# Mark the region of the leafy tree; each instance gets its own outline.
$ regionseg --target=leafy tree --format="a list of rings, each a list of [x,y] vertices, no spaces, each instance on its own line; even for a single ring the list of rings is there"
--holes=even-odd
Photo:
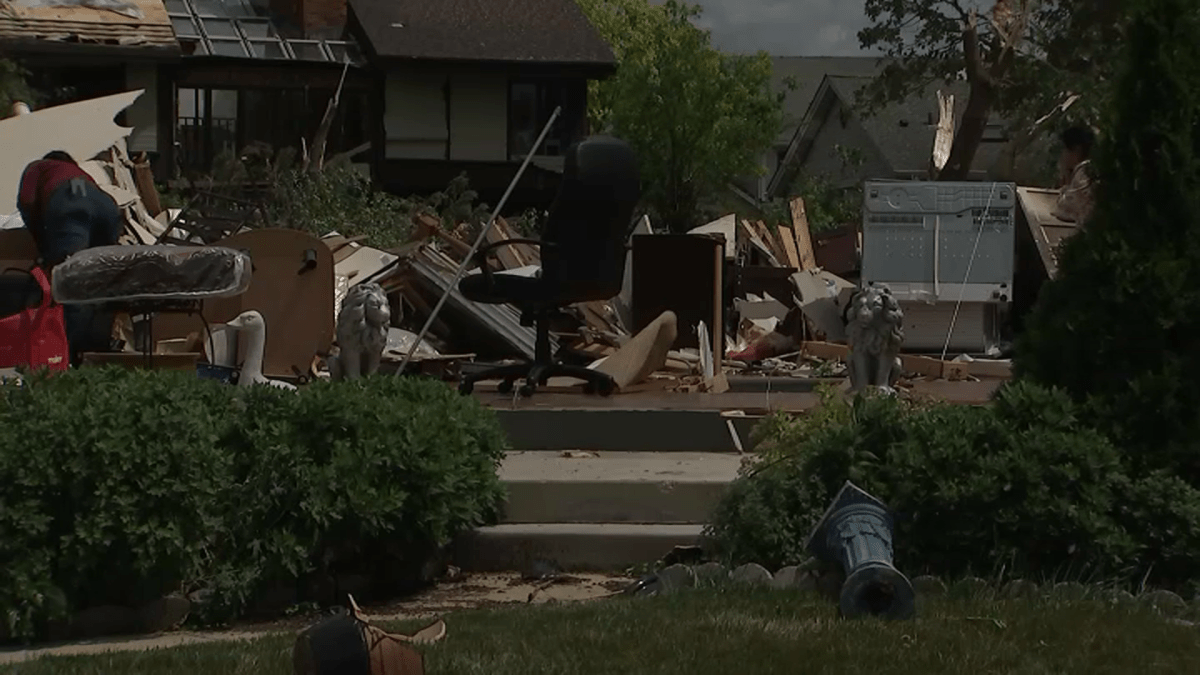
[[[1119,0],[865,0],[865,11],[873,24],[858,33],[862,48],[882,51],[889,60],[879,77],[867,88],[861,102],[868,111],[924,93],[930,84],[966,79],[971,89],[948,160],[938,179],[961,180],[968,174],[992,111],[1005,115],[1014,129],[1011,163],[1044,130],[1056,109],[1077,121],[1095,122],[1104,108],[1112,85],[1112,51],[1121,38],[1129,3]]]
[[[692,24],[701,8],[673,0],[657,6],[645,0],[576,0],[603,36],[612,46],[620,64],[616,76],[593,85],[588,113],[593,129],[608,131],[626,140],[638,153],[643,179],[644,200],[659,222],[677,232],[697,224],[698,207],[704,198],[723,189],[731,179],[760,172],[759,160],[762,150],[770,145],[783,124],[782,97],[771,92],[772,63],[766,52],[750,56],[724,54],[711,45],[709,33]]]
[[[1057,279],[1044,286],[1018,346],[1015,363],[1018,376],[1063,387],[1079,400],[1090,400],[1096,422],[1149,468],[1164,467],[1178,472],[1194,485],[1200,485],[1200,338],[1200,87],[1200,7],[1192,0],[1141,0],[1127,36],[1111,114],[1096,159],[1100,181],[1095,210],[1084,231],[1068,240],[1061,252]]]
[[[0,57],[0,118],[7,117],[10,113],[12,104],[17,101],[23,101],[32,105],[37,102],[37,95],[27,83],[28,72],[17,63],[6,58]]]

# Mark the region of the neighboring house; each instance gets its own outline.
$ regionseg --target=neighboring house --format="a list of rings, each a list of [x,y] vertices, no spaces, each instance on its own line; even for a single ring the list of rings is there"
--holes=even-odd
[[[761,176],[735,182],[745,199],[757,202],[785,197],[799,173],[828,176],[837,185],[849,187],[869,178],[922,178],[927,176],[938,112],[936,91],[955,95],[956,121],[961,119],[968,89],[965,82],[930,86],[924,94],[887,107],[866,118],[855,109],[857,91],[880,73],[887,61],[877,57],[777,57],[773,59],[773,82],[776,92],[786,92],[784,106],[785,123],[774,145],[764,153]],[[992,119],[973,164],[972,179],[986,179],[1007,142],[1002,120]],[[785,81],[791,77],[796,89],[786,91]],[[845,161],[852,154],[858,165]]]
[[[59,7],[28,9],[0,0],[0,52],[19,58],[31,72],[35,88],[57,92],[44,106],[144,87],[147,93],[127,111],[124,122],[134,127],[129,150],[149,153],[159,178],[207,172],[221,152],[238,152],[255,142],[297,148],[312,141],[330,98],[341,83],[340,107],[327,141],[327,156],[364,147],[352,158],[366,167],[383,187],[402,194],[437,191],[463,170],[484,199],[497,200],[555,106],[562,105],[562,115],[536,155],[512,203],[541,202],[555,190],[565,148],[586,133],[586,81],[615,73],[615,57],[573,0],[201,0],[113,0],[115,10],[83,7],[85,0],[58,0]]]
[[[182,53],[161,0],[118,0],[105,9],[66,0],[40,6],[12,0],[0,0],[0,55],[19,59],[31,73],[31,85],[44,97],[39,103],[45,106],[108,95],[144,87],[148,93],[127,110],[119,121],[136,129],[128,141],[134,151],[158,151],[157,128],[159,121],[155,96],[159,66],[177,61]]]
[[[925,93],[885,107],[870,116],[860,115],[854,108],[857,92],[871,81],[869,77],[826,76],[814,96],[806,116],[794,133],[765,191],[765,198],[783,197],[798,174],[825,175],[833,181],[835,187],[849,187],[867,179],[927,179],[939,113],[936,92],[954,96],[955,120],[961,120],[969,90],[965,81],[930,87]],[[992,118],[988,124],[981,144],[976,153],[968,180],[987,180],[1009,141],[1003,120]],[[853,162],[846,162],[846,152],[856,154]]]
[[[441,188],[460,171],[467,171],[473,188],[493,204],[500,196],[556,106],[562,107],[559,119],[539,149],[512,199],[515,204],[542,202],[555,191],[565,149],[586,134],[587,80],[605,78],[615,72],[616,61],[611,49],[572,0],[349,0],[365,47],[382,82],[384,102],[380,143],[376,146],[377,180],[392,192],[423,192]]]

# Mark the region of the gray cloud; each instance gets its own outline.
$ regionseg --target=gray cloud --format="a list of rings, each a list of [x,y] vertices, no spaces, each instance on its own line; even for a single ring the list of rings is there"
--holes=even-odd
[[[692,0],[704,6],[699,25],[711,31],[715,46],[729,52],[748,53],[763,49],[775,56],[849,56],[865,54],[858,44],[857,32],[868,24],[861,0],[712,0]]]

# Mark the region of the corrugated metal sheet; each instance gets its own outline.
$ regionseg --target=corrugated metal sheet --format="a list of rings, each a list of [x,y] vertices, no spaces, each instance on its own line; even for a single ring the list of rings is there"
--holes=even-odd
[[[532,328],[520,325],[520,313],[511,306],[470,302],[455,288],[451,293],[442,311],[460,313],[471,316],[482,326],[512,347],[517,352],[530,359],[534,357],[536,334]],[[424,247],[407,262],[408,268],[440,294],[444,293],[453,278],[453,269],[448,270],[426,257],[432,254]],[[555,340],[551,337],[552,351],[556,348]]]
[[[1058,255],[1058,245],[1079,230],[1077,224],[1060,220],[1051,214],[1056,204],[1059,192],[1054,190],[1020,187],[1017,190],[1018,199],[1025,222],[1038,249],[1042,264],[1049,278],[1054,279],[1057,273]]]
[[[142,18],[134,18],[117,12],[87,7],[29,7],[17,5],[10,0],[0,0],[0,41],[19,40],[33,40],[133,47],[143,47],[179,49],[165,8],[161,0],[126,0],[140,11]]]

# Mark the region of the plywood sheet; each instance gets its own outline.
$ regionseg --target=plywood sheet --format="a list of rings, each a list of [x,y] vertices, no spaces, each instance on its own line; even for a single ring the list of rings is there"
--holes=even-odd
[[[329,352],[334,336],[334,267],[332,253],[320,239],[298,230],[280,229],[262,229],[238,233],[215,244],[247,251],[253,263],[251,286],[242,296],[205,302],[203,315],[210,324],[225,323],[244,311],[254,309],[262,313],[268,328],[263,372],[269,377],[295,377],[294,367],[302,373],[308,372],[315,355]],[[198,317],[165,315],[155,319],[155,339],[182,337],[205,328]],[[315,266],[305,270],[305,252],[315,251]]]

